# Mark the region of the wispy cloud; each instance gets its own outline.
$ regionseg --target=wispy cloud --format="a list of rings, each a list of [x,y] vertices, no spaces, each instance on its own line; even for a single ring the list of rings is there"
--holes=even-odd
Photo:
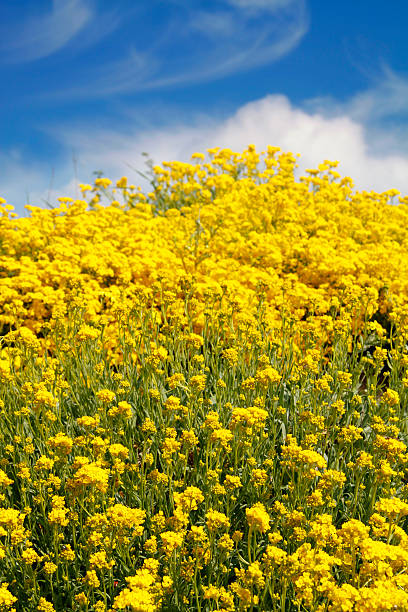
[[[334,115],[344,112],[357,121],[372,122],[385,119],[391,116],[408,116],[408,78],[398,74],[387,64],[381,63],[379,68],[370,78],[371,84],[367,89],[344,101],[339,101],[332,97],[325,96],[312,99],[307,102],[307,107],[317,109],[327,115]]]
[[[227,0],[228,4],[240,8],[253,12],[260,10],[264,10],[272,12],[278,9],[285,8],[293,4],[294,0]]]
[[[53,0],[51,12],[40,16],[34,16],[6,29],[3,25],[0,47],[2,61],[14,63],[34,61],[51,55],[64,47],[89,24],[94,15],[94,11],[89,2],[82,0]]]
[[[94,99],[113,94],[124,94],[210,81],[274,62],[290,52],[298,45],[308,29],[308,14],[304,0],[255,0],[251,5],[249,1],[238,0],[233,2],[224,0],[216,10],[208,10],[206,2],[179,3],[171,18],[155,37],[154,44],[145,48],[139,48],[137,42],[130,42],[130,50],[100,66],[94,66],[90,74],[89,70],[79,70],[74,79],[72,87],[64,87],[54,93],[47,92],[44,97],[48,99]]]
[[[69,89],[65,89],[53,94],[46,94],[49,100],[53,98],[66,100],[72,98],[76,99],[81,98],[92,99],[106,97],[110,95],[131,93],[133,91],[146,89],[146,85],[149,81],[150,76],[158,69],[157,63],[154,57],[137,51],[133,46],[129,51],[126,58],[109,61],[96,67],[92,72],[92,77],[88,73],[87,82],[85,75],[82,83]]]
[[[308,100],[303,106],[307,111],[321,114],[325,119],[344,115],[356,122],[365,126],[367,145],[380,156],[383,150],[391,151],[398,153],[408,154],[408,77],[397,73],[389,66],[382,61],[379,67],[369,75],[369,87],[346,100],[340,101],[330,96],[320,97]]]
[[[388,66],[383,63],[380,70],[380,77],[373,88],[356,96],[347,107],[347,111],[355,118],[359,120],[370,121],[382,120],[391,116],[408,116],[408,78],[399,75]]]

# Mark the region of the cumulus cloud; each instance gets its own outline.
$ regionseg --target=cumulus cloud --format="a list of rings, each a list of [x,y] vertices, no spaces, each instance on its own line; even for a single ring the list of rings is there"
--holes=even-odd
[[[244,105],[227,117],[180,115],[176,119],[174,109],[167,125],[159,127],[154,123],[154,113],[150,123],[142,123],[140,109],[133,121],[131,111],[126,118],[126,126],[102,130],[98,125],[69,123],[45,128],[49,137],[60,143],[62,150],[76,153],[78,181],[92,182],[92,172],[100,169],[113,180],[127,173],[132,182],[140,185],[141,179],[136,170],[145,171],[143,152],[147,152],[156,164],[168,159],[188,161],[192,153],[216,146],[227,147],[239,152],[252,143],[260,150],[265,150],[268,145],[279,146],[282,150],[300,154],[298,176],[307,168],[315,167],[325,159],[340,161],[339,172],[353,178],[356,189],[382,191],[392,188],[399,189],[404,195],[408,194],[408,149],[402,122],[397,120],[395,125],[382,124],[378,117],[401,117],[401,99],[407,85],[403,78],[389,72],[390,83],[384,81],[342,103],[327,99],[305,101],[302,105],[294,105],[284,95],[270,95]],[[1,194],[20,207],[26,202],[26,192],[30,189],[30,201],[43,205],[45,200],[61,195],[77,196],[71,155],[57,165],[50,195],[50,167],[29,164],[22,156],[6,154],[0,156],[0,173],[4,173],[4,179],[0,175]],[[386,91],[394,91],[394,106],[386,101]],[[377,111],[378,106],[383,109],[382,114]],[[367,112],[361,112],[362,104]]]
[[[53,135],[68,147],[76,149],[81,168],[86,174],[91,169],[101,168],[111,176],[120,176],[131,165],[140,169],[143,164],[141,153],[145,150],[157,164],[164,160],[177,159],[187,161],[193,152],[216,146],[227,147],[239,152],[252,142],[259,149],[265,149],[269,145],[279,146],[282,150],[300,154],[299,173],[309,167],[315,167],[325,159],[340,161],[339,172],[353,178],[356,188],[382,191],[394,187],[408,194],[408,154],[393,151],[398,148],[398,129],[394,134],[385,129],[384,141],[390,145],[379,153],[370,146],[370,131],[368,127],[339,108],[337,113],[312,109],[310,103],[306,109],[294,106],[284,95],[270,95],[242,106],[230,117],[219,119],[204,117],[184,123],[180,121],[164,128],[129,129],[125,132],[110,130],[65,128],[53,131]]]
[[[52,131],[67,151],[74,148],[78,163],[78,180],[84,182],[92,181],[92,172],[100,169],[109,177],[116,179],[125,174],[136,184],[141,184],[141,179],[136,170],[145,171],[142,153],[147,151],[156,164],[166,160],[188,160],[193,152],[216,146],[227,147],[239,152],[252,143],[260,150],[264,150],[269,145],[280,146],[282,150],[300,154],[298,176],[307,168],[315,167],[325,159],[340,160],[339,173],[353,177],[356,189],[383,191],[390,188],[397,188],[404,194],[408,194],[408,155],[383,151],[381,155],[373,154],[367,142],[367,133],[364,126],[348,116],[325,117],[318,112],[305,111],[292,105],[285,96],[271,95],[257,101],[246,104],[230,117],[217,120],[203,117],[192,124],[175,123],[163,129],[130,129],[123,131],[92,129],[88,126],[86,131],[72,126]],[[3,166],[7,180],[2,183],[1,195],[5,196],[21,210],[29,195],[29,202],[43,206],[46,199],[55,202],[55,198],[60,195],[78,196],[77,183],[74,179],[72,160],[68,160],[57,167],[54,180],[50,190],[51,168],[42,166],[30,167],[22,160],[16,159]]]

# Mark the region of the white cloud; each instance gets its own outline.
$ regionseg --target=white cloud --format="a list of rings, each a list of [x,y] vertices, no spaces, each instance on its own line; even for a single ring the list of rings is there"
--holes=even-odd
[[[64,47],[90,22],[94,15],[92,8],[86,0],[53,0],[51,12],[41,16],[34,16],[11,28],[2,28],[1,47],[2,61],[17,62],[26,62],[44,58],[56,52]]]
[[[78,162],[78,180],[84,182],[92,181],[92,172],[100,169],[113,180],[125,174],[136,184],[140,184],[140,178],[133,169],[145,170],[142,152],[148,152],[156,164],[166,160],[188,160],[193,152],[216,146],[227,147],[239,152],[252,143],[260,150],[265,150],[268,145],[279,146],[282,150],[300,154],[298,176],[306,168],[315,167],[325,159],[340,161],[339,173],[353,177],[356,189],[383,191],[393,187],[399,189],[404,195],[408,194],[408,149],[405,144],[406,131],[397,123],[395,128],[381,126],[381,122],[372,123],[368,112],[368,122],[363,121],[364,116],[353,112],[363,99],[367,108],[375,109],[377,100],[380,107],[386,91],[393,87],[394,80],[388,84],[384,82],[341,104],[336,102],[308,101],[302,107],[293,105],[284,95],[271,95],[244,105],[229,117],[185,116],[162,127],[142,123],[129,113],[125,128],[100,129],[97,125],[59,125],[47,130],[49,136],[59,141],[65,151],[74,151]],[[0,194],[16,205],[26,203],[25,191],[30,189],[30,201],[43,205],[42,199],[49,197],[50,167],[31,166],[22,158],[0,155]],[[72,159],[56,167],[53,196],[69,195],[75,198]],[[401,107],[399,95],[394,96],[395,113],[399,116]],[[399,77],[398,88],[402,95],[405,90],[405,81]],[[387,105],[386,117],[393,117],[393,105]]]
[[[194,151],[201,151],[214,146],[228,147],[238,152],[251,143],[264,150],[268,145],[280,146],[282,150],[301,154],[300,168],[315,167],[325,159],[340,160],[339,172],[353,177],[357,188],[381,191],[392,187],[408,193],[408,155],[383,153],[379,156],[372,153],[367,143],[367,136],[363,125],[344,114],[333,117],[326,117],[317,112],[309,112],[293,106],[285,96],[271,95],[260,100],[246,104],[232,116],[223,120],[202,119],[190,126],[180,123],[164,129],[131,130],[126,133],[110,131],[83,131],[70,128],[61,132],[59,136],[66,146],[75,148],[84,172],[100,168],[110,175],[118,177],[127,171],[127,163],[140,168],[142,164],[141,152],[147,151],[156,163],[170,159],[187,160]]]
[[[310,112],[317,112],[327,118],[332,118],[345,115],[357,123],[365,126],[366,145],[371,152],[381,157],[383,151],[398,154],[408,155],[408,78],[395,72],[388,66],[383,64],[375,77],[371,77],[372,85],[367,89],[358,93],[349,99],[341,102],[331,97],[320,97],[306,101],[303,107]]]

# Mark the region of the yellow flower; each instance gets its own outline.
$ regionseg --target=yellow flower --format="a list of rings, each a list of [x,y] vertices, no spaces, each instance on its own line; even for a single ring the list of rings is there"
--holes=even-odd
[[[101,187],[104,189],[108,187],[108,186],[112,184],[112,182],[110,179],[103,177],[97,177],[94,182],[95,186],[100,187]]]
[[[221,536],[217,543],[217,548],[222,551],[225,552],[229,552],[233,550],[234,546],[234,542],[231,537],[227,534],[223,534],[225,535]]]
[[[121,444],[111,444],[109,447],[109,451],[113,458],[114,457],[119,457],[123,459],[127,459],[129,455],[129,449],[124,446]]]
[[[253,427],[256,429],[262,429],[268,416],[268,412],[260,407],[254,406],[247,408],[234,408],[232,412],[232,416],[230,428],[233,430],[241,427],[249,429]]]
[[[41,597],[38,603],[37,608],[38,612],[55,612],[55,609],[52,603],[47,601],[44,597]]]
[[[144,549],[150,554],[153,554],[157,552],[157,537],[153,535],[145,541],[144,545]]]
[[[174,551],[182,545],[184,539],[184,535],[182,532],[166,531],[160,534],[162,542],[162,549],[166,557],[170,557]]]
[[[34,393],[34,406],[36,410],[41,407],[44,406],[51,408],[55,407],[57,402],[51,392],[46,389],[44,383],[39,383],[36,387]]]
[[[232,432],[228,429],[221,428],[213,430],[213,431],[210,437],[210,442],[218,442],[221,446],[223,448],[228,451],[231,450],[230,443],[233,437]]]
[[[55,461],[51,458],[44,455],[41,455],[36,462],[35,466],[37,470],[50,470],[53,468]]]
[[[77,603],[82,606],[86,606],[89,602],[88,598],[85,593],[78,593],[74,598],[76,602]]]
[[[348,426],[341,428],[338,435],[339,441],[344,442],[352,443],[362,438],[362,432],[363,432],[362,428],[359,428],[352,425],[348,425]]]
[[[131,406],[128,402],[124,401],[120,401],[117,406],[111,407],[108,411],[108,415],[112,417],[118,416],[122,416],[126,419],[130,419],[132,415],[132,410]]]
[[[190,378],[189,383],[190,387],[194,390],[198,392],[202,392],[205,388],[206,384],[206,376],[204,375],[195,375]]]
[[[265,533],[269,528],[270,517],[266,510],[264,505],[260,502],[258,502],[250,508],[246,508],[246,518],[251,530],[256,532]]]
[[[181,444],[180,442],[176,440],[172,437],[166,437],[161,447],[164,459],[169,462],[172,455],[180,450]]]
[[[90,555],[89,562],[91,569],[108,570],[112,569],[112,568],[116,563],[112,560],[108,562],[106,558],[106,551],[102,550],[97,552]]]
[[[209,532],[213,532],[221,528],[229,530],[230,525],[230,521],[225,514],[210,508],[206,513],[205,518],[206,516],[206,524]]]
[[[391,519],[398,519],[408,515],[408,504],[405,502],[397,498],[382,498],[376,502],[375,507],[378,513],[382,514],[386,516]]]
[[[197,447],[198,445],[198,438],[193,430],[184,430],[181,435],[181,439],[182,443],[188,446],[192,446]]]
[[[341,537],[345,544],[348,544],[354,547],[360,545],[369,535],[369,528],[360,521],[356,519],[352,519],[342,524],[344,525],[338,530],[338,535]]]
[[[99,416],[94,417],[85,415],[85,416],[78,418],[77,421],[78,425],[87,428],[97,427],[99,424]]]
[[[134,534],[140,536],[143,532],[143,525],[146,515],[146,511],[136,508],[132,508],[119,504],[115,504],[107,509],[106,515],[112,527],[121,531],[125,529],[132,529]]]
[[[287,552],[271,544],[267,546],[265,553],[263,554],[262,561],[268,573],[270,572],[275,568],[285,563],[287,556]]]
[[[199,335],[194,333],[191,333],[185,337],[187,346],[191,346],[196,349],[198,349],[203,345],[204,341],[203,337]]]
[[[231,491],[241,487],[242,485],[241,479],[237,476],[231,475],[226,475],[225,478],[224,483],[223,483],[225,488],[229,491]]]
[[[391,389],[387,389],[383,394],[381,400],[389,406],[395,406],[399,404],[400,400],[399,395],[397,391]]]
[[[60,432],[48,440],[51,447],[61,454],[66,455],[70,454],[73,446],[73,440],[68,436],[62,432]]]
[[[69,524],[69,520],[67,517],[68,510],[65,506],[65,498],[55,495],[52,498],[52,510],[48,514],[48,520],[50,524],[55,525],[65,526]]]
[[[266,366],[268,367],[258,370],[255,376],[255,381],[259,383],[262,387],[266,388],[270,385],[278,383],[281,379],[281,375],[277,371],[277,370],[270,366]]]
[[[94,462],[81,466],[75,473],[72,482],[73,486],[78,487],[94,486],[98,490],[104,493],[107,492],[109,476],[109,472],[107,471],[95,462]]]
[[[166,348],[162,346],[157,347],[156,343],[151,343],[151,354],[147,357],[146,362],[156,368],[162,363],[164,363],[168,358],[168,352]]]
[[[68,544],[66,545],[64,545],[64,546],[60,553],[61,558],[67,561],[73,561],[75,558],[75,554],[70,545]]]
[[[113,610],[130,610],[134,612],[157,612],[160,607],[160,600],[162,593],[162,586],[155,572],[147,567],[143,567],[137,571],[135,576],[126,578],[128,586],[114,599]]]
[[[166,382],[169,386],[170,389],[174,389],[179,386],[185,383],[185,378],[183,374],[181,373],[174,373],[172,376],[168,377]]]
[[[55,573],[57,570],[57,566],[55,563],[48,561],[44,564],[44,569],[45,573],[50,575]]]
[[[127,177],[125,176],[124,175],[121,179],[117,180],[116,185],[119,188],[125,189],[127,186]]]
[[[88,325],[82,325],[76,335],[76,338],[81,342],[92,339],[96,339],[100,334],[100,331],[97,329]]]
[[[251,473],[251,481],[254,485],[256,487],[260,487],[267,483],[268,478],[268,474],[266,470],[261,469],[257,468],[258,469],[253,469]]]
[[[2,470],[0,468],[0,487],[6,487],[12,484],[13,484],[14,481],[12,479],[8,478],[7,474]]]
[[[233,348],[228,348],[230,349],[224,349],[222,352],[222,357],[227,361],[231,368],[237,365],[238,361],[238,353],[237,349]]]
[[[96,391],[96,396],[102,403],[107,404],[111,403],[115,398],[115,392],[112,391],[108,389],[103,389],[97,392]]]
[[[291,468],[300,467],[309,470],[304,474],[313,477],[320,475],[318,471],[327,468],[326,460],[318,453],[316,451],[305,449],[298,445],[295,438],[289,433],[287,437],[286,445],[282,447],[282,458],[281,465]]]
[[[0,508],[0,526],[5,526],[9,528],[14,528],[22,526],[26,515],[13,508]]]
[[[100,585],[100,581],[95,570],[88,570],[84,579],[84,581],[89,587],[94,588],[98,588]]]
[[[25,563],[30,565],[39,561],[40,561],[41,558],[33,548],[28,548],[24,550],[23,550],[21,554],[22,559]]]
[[[198,509],[198,505],[204,501],[204,496],[199,488],[193,486],[189,486],[181,493],[174,492],[174,499],[177,506],[180,506],[183,511],[190,511]]]

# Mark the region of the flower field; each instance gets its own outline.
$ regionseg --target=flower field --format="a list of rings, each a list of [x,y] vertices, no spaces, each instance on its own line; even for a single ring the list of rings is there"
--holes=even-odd
[[[253,612],[364,612],[408,609],[408,200],[394,190],[382,193],[354,191],[351,177],[341,177],[330,160],[296,178],[296,157],[271,146],[261,155],[251,145],[242,154],[219,148],[193,155],[191,163],[169,162],[152,168],[151,193],[145,193],[123,177],[115,183],[100,176],[93,185],[81,185],[82,199],[61,198],[53,210],[28,206],[30,217],[18,217],[3,199],[0,212],[0,611],[174,612],[247,610]]]

